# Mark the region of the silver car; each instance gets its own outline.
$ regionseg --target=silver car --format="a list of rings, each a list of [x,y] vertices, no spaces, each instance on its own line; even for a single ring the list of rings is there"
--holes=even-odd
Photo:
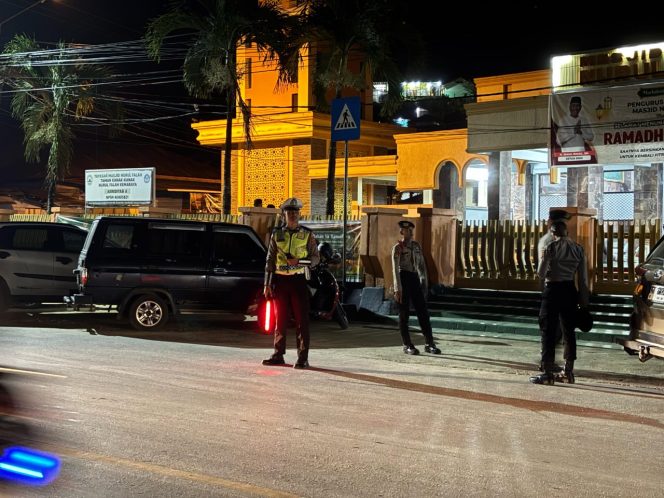
[[[11,306],[31,303],[62,302],[63,295],[69,295],[75,290],[76,282],[73,272],[77,264],[77,260],[87,234],[84,230],[69,225],[58,223],[19,222],[0,223],[0,311],[4,311]]]
[[[664,358],[664,237],[662,237],[643,263],[636,268],[635,272],[638,277],[638,281],[634,292],[634,308],[630,322],[630,335],[628,339],[621,341],[626,351],[631,354],[638,354],[641,361],[645,361],[653,357]]]

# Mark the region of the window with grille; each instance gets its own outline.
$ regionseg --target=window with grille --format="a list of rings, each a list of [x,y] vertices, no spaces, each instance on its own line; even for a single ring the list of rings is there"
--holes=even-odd
[[[604,196],[603,201],[603,220],[629,220],[633,219],[634,213],[634,173],[633,169],[625,169],[621,170],[609,170],[603,172],[603,192]]]

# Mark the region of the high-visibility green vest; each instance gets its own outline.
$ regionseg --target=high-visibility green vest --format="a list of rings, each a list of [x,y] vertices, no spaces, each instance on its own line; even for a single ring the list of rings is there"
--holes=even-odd
[[[275,239],[278,249],[276,257],[276,269],[278,274],[291,274],[304,273],[304,266],[300,265],[290,266],[287,260],[288,255],[297,259],[305,259],[309,256],[307,247],[311,231],[301,227],[296,231],[292,232],[284,228],[275,231]]]

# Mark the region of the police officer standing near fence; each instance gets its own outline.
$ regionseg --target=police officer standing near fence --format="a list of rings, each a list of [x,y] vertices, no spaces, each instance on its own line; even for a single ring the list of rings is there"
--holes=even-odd
[[[538,267],[538,275],[544,282],[539,319],[541,335],[541,364],[542,374],[530,377],[530,382],[537,384],[553,384],[555,371],[555,353],[557,330],[560,325],[565,343],[564,354],[565,364],[563,372],[563,379],[570,383],[574,383],[574,362],[576,358],[576,339],[575,332],[577,307],[587,308],[589,300],[589,293],[586,260],[583,247],[568,238],[565,221],[557,220],[552,223],[551,230],[553,241],[545,249]],[[575,276],[577,276],[578,290],[575,283]]]
[[[405,354],[415,355],[419,354],[419,350],[412,344],[409,332],[410,302],[414,305],[417,315],[419,324],[426,341],[425,352],[435,354],[441,354],[441,350],[436,347],[432,333],[430,318],[426,303],[428,277],[423,252],[419,243],[413,239],[413,230],[415,226],[411,221],[399,221],[401,239],[395,245],[392,250],[394,297],[399,306],[399,325],[403,343],[403,350]]]
[[[262,362],[265,365],[285,365],[284,357],[286,350],[286,332],[291,313],[295,321],[298,357],[293,367],[300,369],[309,367],[308,359],[310,335],[309,330],[310,295],[305,275],[309,266],[315,266],[319,261],[317,243],[311,230],[299,224],[302,202],[296,198],[289,198],[280,207],[286,224],[274,228],[269,241],[265,272],[264,293],[266,298],[275,297],[277,316],[274,340],[274,353]]]

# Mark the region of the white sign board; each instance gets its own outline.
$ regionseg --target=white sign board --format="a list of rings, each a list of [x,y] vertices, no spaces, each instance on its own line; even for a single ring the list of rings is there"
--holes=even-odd
[[[155,199],[155,186],[156,172],[155,168],[133,168],[131,169],[102,169],[85,171],[85,200],[86,206],[121,206],[152,205]]]
[[[623,87],[613,87],[576,92],[557,93],[551,96],[551,166],[570,166],[594,164],[622,164],[664,162],[664,83],[649,83]]]

